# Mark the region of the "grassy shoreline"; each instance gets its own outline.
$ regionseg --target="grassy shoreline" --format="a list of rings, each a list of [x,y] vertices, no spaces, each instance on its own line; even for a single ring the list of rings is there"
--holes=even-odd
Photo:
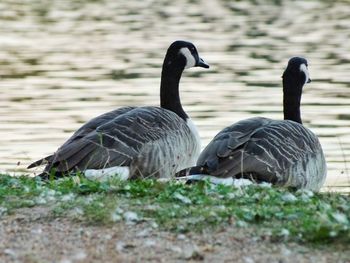
[[[7,214],[16,213],[17,209],[25,207],[45,206],[50,208],[52,218],[63,217],[86,224],[109,226],[121,221],[130,224],[136,224],[141,222],[170,231],[185,233],[232,226],[243,228],[255,228],[257,236],[267,236],[276,241],[284,240],[306,243],[350,243],[350,196],[333,193],[314,193],[305,190],[294,191],[266,186],[257,186],[253,185],[240,188],[219,185],[215,186],[206,182],[190,185],[185,185],[175,182],[158,182],[154,180],[132,181],[123,182],[119,181],[93,182],[81,177],[66,178],[56,181],[44,182],[37,178],[23,177],[13,177],[6,175],[0,175],[0,219]]]

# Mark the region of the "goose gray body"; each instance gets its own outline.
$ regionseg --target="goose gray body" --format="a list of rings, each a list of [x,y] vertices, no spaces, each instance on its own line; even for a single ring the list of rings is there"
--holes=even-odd
[[[205,167],[206,173],[212,176],[225,178],[228,177],[252,179],[258,181],[270,182],[277,185],[311,189],[312,190],[319,190],[323,184],[325,179],[326,169],[325,160],[321,146],[317,137],[311,131],[300,124],[293,121],[285,120],[273,120],[265,118],[253,118],[240,121],[222,130],[209,144],[202,152],[197,162],[197,166]]]
[[[130,177],[144,177],[148,176],[159,177],[169,177],[177,171],[195,163],[196,159],[199,154],[200,145],[195,135],[184,120],[171,111],[157,107],[125,107],[102,115],[93,119],[76,131],[71,138],[58,149],[55,154],[46,158],[50,165],[46,167],[46,171],[55,167],[56,172],[62,172],[75,170],[84,171],[88,169],[102,169],[107,167],[126,166],[130,168]]]
[[[198,132],[187,115],[183,110],[180,102],[178,86],[182,71],[186,68],[197,66],[208,68],[209,66],[200,58],[193,44],[183,41],[176,41],[169,48],[163,64],[161,87],[161,107],[124,107],[101,115],[89,121],[74,133],[54,154],[33,163],[28,168],[34,167],[47,163],[43,173],[39,176],[46,177],[53,173],[56,178],[73,172],[80,171],[93,178],[101,176],[105,173],[118,171],[110,168],[126,168],[119,171],[128,171],[125,178],[140,178],[150,177],[157,178],[164,177],[168,178],[172,176],[178,171],[184,168],[195,164],[200,151],[200,142]]]
[[[207,178],[213,182],[224,183],[231,183],[234,178],[245,178],[260,182],[267,182],[281,186],[310,189],[317,192],[322,186],[325,180],[327,171],[325,159],[321,145],[316,135],[302,125],[300,114],[300,102],[303,85],[310,81],[307,69],[307,60],[296,57],[290,60],[283,76],[284,106],[284,120],[275,120],[258,117],[240,121],[220,131],[202,152],[199,157],[196,166],[184,170],[178,173],[176,177],[183,177],[193,180],[199,180]]]

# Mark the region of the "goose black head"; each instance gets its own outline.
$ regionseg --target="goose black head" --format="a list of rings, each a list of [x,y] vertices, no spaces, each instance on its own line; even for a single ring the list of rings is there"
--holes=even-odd
[[[167,51],[166,57],[165,58],[165,62],[166,66],[168,66],[174,64],[181,66],[183,69],[193,67],[198,67],[209,68],[209,65],[201,58],[200,58],[196,48],[192,43],[185,41],[174,41],[170,46]]]
[[[308,64],[306,59],[299,57],[294,57],[289,60],[287,67],[284,72],[282,77],[283,79],[283,101],[284,115],[284,119],[294,121],[302,124],[301,116],[300,111],[300,105],[302,93],[303,86],[307,83],[311,82],[308,71]]]
[[[308,64],[306,59],[301,57],[292,57],[289,61],[286,69],[283,74],[282,78],[285,80],[286,79],[291,79],[298,84],[302,86],[307,83],[310,83],[311,81],[308,70]]]

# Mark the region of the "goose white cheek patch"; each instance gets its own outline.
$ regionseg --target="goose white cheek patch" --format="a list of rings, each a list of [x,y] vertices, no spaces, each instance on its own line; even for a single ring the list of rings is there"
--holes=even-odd
[[[309,79],[309,73],[307,68],[305,64],[301,64],[300,67],[300,71],[303,72],[304,72],[305,76],[305,85],[308,81]]]
[[[180,51],[180,53],[184,55],[186,59],[186,63],[185,67],[186,69],[189,68],[194,67],[196,63],[195,59],[192,54],[188,48],[181,48]]]

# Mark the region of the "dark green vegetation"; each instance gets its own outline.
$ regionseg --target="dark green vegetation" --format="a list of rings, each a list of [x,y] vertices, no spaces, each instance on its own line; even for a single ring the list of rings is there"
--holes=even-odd
[[[207,230],[211,228],[235,226],[252,228],[257,229],[257,235],[264,236],[268,235],[276,240],[290,240],[304,242],[329,243],[350,242],[350,196],[333,193],[321,193],[315,194],[308,191],[291,191],[265,186],[248,186],[237,188],[219,185],[215,186],[206,182],[190,185],[186,185],[175,182],[159,182],[152,180],[122,182],[118,181],[111,181],[102,183],[89,181],[80,177],[67,178],[57,181],[44,182],[39,179],[24,177],[15,178],[5,175],[0,175],[0,217],[6,214],[14,213],[16,209],[23,207],[44,206],[50,209],[52,217],[68,217],[89,224],[102,225],[109,225],[121,221],[128,223],[146,222],[167,230],[182,232]]]

